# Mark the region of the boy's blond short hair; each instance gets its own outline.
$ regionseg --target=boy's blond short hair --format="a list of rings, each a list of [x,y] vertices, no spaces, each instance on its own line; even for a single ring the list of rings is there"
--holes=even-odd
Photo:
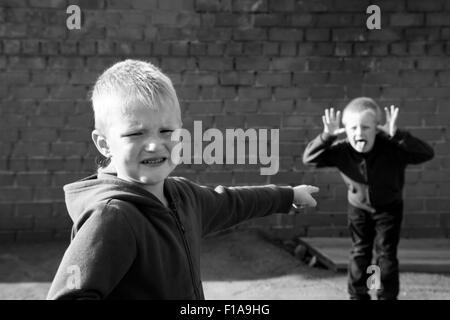
[[[344,126],[347,118],[350,113],[361,113],[369,110],[373,112],[377,123],[381,123],[381,110],[377,103],[373,99],[366,97],[359,97],[350,101],[344,109],[342,119]]]
[[[118,107],[123,108],[136,101],[144,104],[153,109],[157,109],[166,103],[170,103],[174,106],[179,107],[179,103],[176,92],[170,79],[158,68],[149,62],[128,59],[115,64],[103,72],[97,80],[93,88],[91,98],[95,120],[95,128],[103,133],[108,127],[107,123],[108,115],[112,107]]]

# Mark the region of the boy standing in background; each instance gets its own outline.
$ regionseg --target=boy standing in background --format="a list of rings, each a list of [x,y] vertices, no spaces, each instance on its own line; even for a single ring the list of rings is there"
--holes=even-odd
[[[434,154],[433,149],[427,144],[404,130],[398,129],[396,125],[399,109],[393,106],[389,109],[385,107],[386,119],[385,125],[381,125],[381,110],[372,98],[361,97],[353,100],[345,107],[342,117],[344,128],[340,128],[341,112],[327,109],[322,117],[324,131],[308,144],[303,155],[303,162],[318,167],[337,167],[348,188],[348,225],[352,242],[352,247],[348,269],[348,292],[351,299],[369,299],[367,280],[369,275],[366,270],[372,263],[372,252],[375,244],[376,261],[381,273],[381,286],[377,293],[378,299],[397,299],[399,291],[399,266],[397,255],[403,212],[403,202],[402,195],[406,167],[410,164],[420,164],[433,158]],[[346,132],[347,139],[337,140],[337,135]]]

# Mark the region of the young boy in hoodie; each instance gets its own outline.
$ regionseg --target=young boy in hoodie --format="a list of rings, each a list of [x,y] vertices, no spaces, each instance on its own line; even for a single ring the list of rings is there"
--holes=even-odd
[[[340,128],[341,111],[334,112],[333,108],[326,109],[323,118],[324,131],[308,144],[303,155],[304,164],[313,164],[317,167],[337,167],[348,188],[348,225],[353,244],[348,269],[348,290],[351,299],[369,299],[367,280],[373,271],[367,269],[372,263],[372,252],[374,243],[380,275],[381,286],[377,292],[378,299],[396,299],[399,292],[399,271],[397,254],[403,211],[402,191],[404,183],[405,168],[410,164],[419,164],[431,159],[435,153],[431,147],[406,131],[398,129],[396,125],[399,109],[393,106],[389,109],[385,107],[386,119],[385,125],[381,126],[381,110],[373,99],[364,97],[353,99],[345,108],[342,117],[344,128]],[[345,131],[347,139],[337,140],[337,136]]]
[[[47,299],[205,299],[200,276],[200,243],[202,236],[226,228],[248,219],[276,213],[288,213],[293,203],[313,207],[317,204],[310,194],[319,190],[312,186],[281,187],[272,185],[253,187],[222,187],[212,188],[198,185],[184,178],[167,176],[175,169],[176,162],[172,157],[172,150],[178,141],[173,141],[172,133],[182,126],[179,103],[170,79],[150,63],[133,60],[128,60],[118,63],[105,71],[98,79],[93,89],[92,100],[95,117],[95,129],[92,133],[92,138],[98,150],[107,160],[106,166],[96,174],[74,183],[64,186],[68,211],[74,223],[71,242],[63,257],[48,294]]]

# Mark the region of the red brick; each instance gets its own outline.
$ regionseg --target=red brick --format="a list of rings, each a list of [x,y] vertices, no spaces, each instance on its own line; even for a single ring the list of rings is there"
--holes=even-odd
[[[343,6],[344,6],[344,3],[339,3],[339,5],[334,6],[332,0],[319,0],[315,1],[300,1],[302,2],[297,1],[295,4],[295,11],[306,12],[329,12],[339,8],[339,11],[341,11]],[[275,1],[277,0],[273,0],[271,1]]]
[[[353,17],[352,14],[339,12],[340,13],[323,13],[319,15],[315,15],[317,20],[316,25],[319,27],[348,27],[352,25],[352,21]]]
[[[306,71],[307,59],[303,58],[289,58],[285,57],[287,58],[276,58],[272,59],[272,63],[271,64],[273,69],[277,70],[292,71]]]
[[[292,26],[297,27],[309,27],[314,25],[316,20],[317,19],[323,15],[317,15],[300,13],[296,13],[296,14],[291,16],[291,22]]]
[[[441,29],[438,27],[433,28],[429,27],[423,27],[421,28],[406,28],[404,31],[404,35],[403,39],[407,41],[422,41],[433,42],[441,39]]]
[[[199,73],[186,72],[183,78],[184,79],[183,83],[186,84],[192,85],[211,86],[216,85],[218,81],[217,77],[215,74],[203,72]]]
[[[426,16],[426,25],[429,26],[440,26],[438,27],[446,26],[450,26],[450,14],[448,13],[427,13]]]
[[[254,25],[257,27],[266,27],[283,26],[287,24],[286,21],[285,17],[283,14],[275,13],[271,13],[267,14],[258,14],[254,15]]]
[[[256,112],[257,108],[257,101],[253,99],[249,100],[225,100],[225,104],[224,107],[226,112],[235,112],[239,113]]]
[[[113,55],[115,51],[115,43],[110,40],[97,40],[97,53],[100,55]]]
[[[271,89],[266,87],[257,87],[259,88],[253,87],[242,87],[238,89],[238,95],[239,99],[245,100],[246,99],[267,99],[271,97]]]
[[[33,231],[18,230],[16,236],[16,242],[21,243],[27,243],[34,242],[32,243],[41,242],[47,242],[53,239],[53,231],[45,230],[31,230]]]
[[[212,56],[223,56],[226,48],[225,44],[221,43],[209,43],[207,47],[207,55]]]
[[[323,86],[321,87],[312,87],[310,90],[310,94],[312,98],[344,98],[345,96],[345,91],[343,86]]]
[[[251,29],[234,29],[233,32],[233,40],[242,41],[262,41],[267,39],[267,33],[265,29],[261,28],[255,28]]]
[[[66,71],[55,71],[55,70],[50,73],[34,72],[32,74],[32,81],[34,84],[41,85],[60,85],[68,82],[69,77],[69,73]]]
[[[11,186],[14,184],[15,178],[15,174],[11,172],[1,172],[0,170],[0,186]]]
[[[315,119],[318,117],[293,115],[292,116],[285,118],[283,118],[283,127],[287,128],[291,127],[298,128],[302,128],[314,126],[314,124],[321,122],[321,119]]]
[[[367,35],[367,39],[366,37],[365,40],[374,41],[398,41],[402,40],[402,36],[400,31],[392,29],[383,28],[380,30],[370,30]]]
[[[398,13],[396,14],[391,14],[390,19],[390,25],[393,26],[405,26],[409,27],[414,26],[421,26],[424,24],[424,20],[425,16],[421,13],[417,14]]]
[[[297,42],[283,42],[281,43],[280,44],[280,56],[297,56]]]
[[[294,108],[294,104],[293,100],[262,100],[261,102],[260,109],[261,113],[288,113],[292,112],[293,108]]]
[[[40,57],[15,57],[13,56],[9,58],[9,67],[14,70],[15,69],[44,69],[46,65],[45,59]]]
[[[84,174],[80,173],[60,172],[54,172],[52,176],[53,176],[53,181],[52,185],[59,188],[65,185],[79,180],[85,176]]]
[[[91,113],[88,113],[84,114],[76,115],[69,117],[68,117],[65,128],[70,129],[74,129],[79,128],[88,129],[92,129],[93,127],[94,122],[93,117]]]
[[[28,201],[32,200],[32,188],[26,187],[13,187],[7,186],[9,187],[0,187],[0,202],[9,202],[11,203],[23,201]],[[1,222],[0,225],[4,226]],[[0,214],[0,220],[2,216]]]
[[[264,0],[255,3],[253,0],[231,0],[232,5],[231,8],[233,11],[242,12],[253,12],[251,13],[260,12],[267,12],[268,10],[268,0]]]
[[[6,54],[19,54],[21,50],[21,44],[20,40],[10,39],[5,39],[1,42],[3,42],[3,52]]]
[[[220,11],[222,7],[222,5],[220,1],[218,0],[195,0],[195,7],[196,11],[203,12],[213,12]]]
[[[205,43],[193,42],[195,43],[190,43],[190,54],[193,56],[201,56],[206,55],[207,46]]]
[[[195,59],[191,58],[179,58],[167,57],[163,57],[161,60],[161,67],[164,71],[165,72],[175,71],[180,72],[187,70],[194,70],[195,68]]]
[[[307,29],[306,32],[306,41],[329,41],[330,39],[330,29],[326,28],[317,28],[313,29]]]
[[[37,216],[34,221],[34,228],[37,229],[62,229],[69,228],[71,227],[73,223],[69,216],[68,215],[66,216],[62,216],[47,218],[45,218]]]
[[[263,54],[263,46],[262,42],[261,42],[247,41],[249,42],[244,42],[242,54],[244,55],[251,56],[259,56]]]
[[[255,81],[255,77],[253,72],[241,72],[231,71],[227,71],[225,72],[221,72],[220,75],[220,84],[225,86],[230,85],[252,85]]]
[[[235,69],[238,70],[250,71],[251,70],[267,70],[269,66],[269,59],[266,57],[237,57],[235,63]]]
[[[55,141],[57,138],[57,133],[55,129],[47,128],[23,128],[25,129],[21,129],[21,138],[23,141],[27,141],[50,142]]]
[[[407,0],[406,6],[409,12],[410,11],[416,11],[420,12],[427,11],[439,11],[444,8],[443,7],[443,3],[441,0],[431,1],[426,2],[418,0]]]
[[[228,186],[232,184],[232,174],[229,172],[204,172],[199,175],[199,179],[198,180],[200,184],[210,185],[211,186],[215,186],[219,184],[228,185]]]
[[[82,58],[78,58],[72,57],[69,58],[65,57],[61,57],[57,56],[59,57],[49,57],[48,62],[49,68],[54,69],[83,69],[84,64]]]
[[[49,172],[57,170],[62,170],[64,165],[64,161],[62,157],[61,158],[55,157],[50,158],[46,158],[42,156],[43,157],[29,157],[27,160],[27,166],[30,171],[47,171]]]
[[[191,86],[188,85],[184,86],[176,88],[177,94],[180,100],[190,100],[197,99],[200,91],[198,86]]]
[[[269,176],[261,175],[259,171],[255,172],[243,172],[235,175],[235,179],[233,185],[240,186],[259,185],[266,184],[268,183],[267,178]]]
[[[202,87],[200,94],[201,98],[206,100],[223,99],[232,99],[236,97],[236,91],[234,87],[227,87],[213,86],[210,86],[206,87]]]
[[[428,57],[426,58],[421,58],[417,59],[418,65],[418,69],[431,69],[435,70],[450,69],[450,61],[445,59],[434,57]]]
[[[230,58],[212,58],[207,57],[203,58],[199,58],[198,61],[198,65],[200,70],[206,70],[221,71],[232,70],[233,68],[233,60]]]
[[[212,29],[201,29],[197,31],[197,36],[198,40],[203,41],[218,41],[216,40],[228,41],[232,39],[232,30],[229,28],[216,28]]]
[[[322,57],[318,58],[312,58],[308,59],[308,67],[309,71],[326,71],[337,70],[341,68],[342,62],[339,60],[335,58],[329,58]]]
[[[257,74],[256,80],[256,84],[258,84],[270,86],[289,86],[291,77],[290,73],[274,73],[262,72]]]
[[[309,97],[310,93],[310,89],[309,88],[289,87],[277,87],[279,88],[275,88],[274,95],[275,99],[280,99],[282,100],[289,99],[304,98]]]
[[[309,85],[312,83],[325,83],[328,77],[326,72],[295,72],[293,75],[293,84],[296,85]]]
[[[42,115],[39,117],[31,118],[30,121],[30,126],[33,127],[56,127],[61,128],[64,124],[64,118],[56,116],[42,116]],[[46,134],[45,131],[42,133]]]
[[[19,157],[24,156],[28,157],[33,156],[44,156],[48,155],[49,148],[49,144],[48,143],[32,142],[16,142],[18,143],[14,144],[13,149],[11,155],[14,157]]]
[[[302,41],[303,39],[303,30],[296,28],[272,28],[269,30],[269,34],[268,36],[269,40],[274,41]]]
[[[276,115],[254,115],[250,116],[247,116],[247,125],[252,128],[256,127],[265,128],[272,128],[279,129],[280,127],[281,121],[281,117]]]
[[[449,88],[443,87],[421,87],[419,88],[418,89],[418,95],[423,97],[427,97],[442,98],[450,98],[450,90],[447,89]]]
[[[91,130],[87,129],[62,129],[60,132],[60,141],[77,142],[90,142],[91,132]]]
[[[222,113],[222,105],[221,101],[194,101],[196,102],[189,103],[188,108],[190,114],[217,114]]]
[[[414,86],[421,87],[432,86],[435,82],[435,73],[433,72],[421,71],[423,72],[408,71],[404,71],[402,74],[402,81],[403,85],[408,86]]]
[[[45,187],[41,188],[37,188],[35,191],[35,198],[40,201],[51,201],[58,200],[60,201],[64,199],[64,193],[62,188],[60,187]]]
[[[31,218],[37,216],[43,217],[47,217],[47,218],[52,216],[52,204],[50,203],[41,203],[31,202],[29,203],[20,203],[16,204],[16,207],[15,216],[19,218]]]
[[[54,156],[63,156],[63,157],[67,156],[82,155],[87,151],[86,148],[86,143],[76,142],[55,142],[51,144],[51,154]]]

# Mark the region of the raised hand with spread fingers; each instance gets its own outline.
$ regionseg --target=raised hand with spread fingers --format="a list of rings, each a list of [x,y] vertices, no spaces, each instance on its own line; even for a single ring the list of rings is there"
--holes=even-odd
[[[386,122],[384,125],[380,125],[376,126],[381,130],[388,134],[389,136],[393,137],[397,131],[397,127],[396,123],[398,118],[399,109],[397,106],[397,109],[394,105],[390,105],[390,110],[386,107],[384,108],[386,116]]]
[[[329,108],[331,109],[325,109],[325,113],[322,117],[322,119],[324,127],[324,133],[337,136],[338,135],[345,132],[345,128],[340,128],[341,116],[341,111],[338,110],[335,114],[334,108]]]

